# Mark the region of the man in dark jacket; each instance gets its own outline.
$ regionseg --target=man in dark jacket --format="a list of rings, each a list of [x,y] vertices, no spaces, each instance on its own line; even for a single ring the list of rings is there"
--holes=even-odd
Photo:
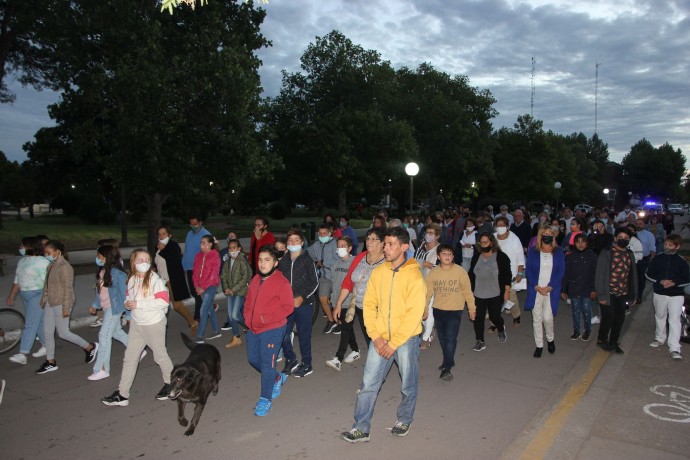
[[[666,324],[668,320],[668,345],[671,357],[678,360],[682,359],[680,344],[681,326],[681,315],[684,299],[684,289],[690,282],[690,268],[685,260],[677,253],[682,244],[682,239],[679,235],[671,234],[664,239],[664,254],[657,255],[652,259],[645,275],[653,284],[653,300],[655,311],[655,319],[656,323],[655,338],[649,345],[656,348],[663,344],[666,339]]]

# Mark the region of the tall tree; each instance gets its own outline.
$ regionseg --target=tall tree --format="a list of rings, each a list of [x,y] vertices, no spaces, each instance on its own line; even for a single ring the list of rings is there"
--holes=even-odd
[[[271,143],[271,149],[284,159],[286,171],[281,176],[283,189],[294,199],[310,201],[314,195],[336,203],[341,213],[346,210],[347,192],[354,193],[377,187],[388,177],[402,174],[405,162],[416,154],[416,145],[409,124],[396,118],[392,105],[396,92],[395,73],[388,62],[382,61],[379,53],[354,44],[340,32],[333,31],[308,46],[301,59],[302,73],[283,73],[283,83],[280,95],[267,103],[267,122]]]
[[[84,0],[65,5],[70,17],[68,37],[75,42],[70,46],[53,46],[55,71],[50,75],[63,91],[63,97],[51,112],[64,134],[61,139],[75,160],[90,156],[97,160],[99,170],[122,190],[125,186],[128,199],[145,199],[148,208],[149,246],[154,245],[164,202],[172,195],[187,199],[207,193],[210,181],[222,188],[240,189],[248,177],[268,176],[279,161],[267,154],[257,126],[261,122],[259,102],[261,90],[258,69],[260,62],[254,52],[270,44],[259,32],[265,13],[244,2],[212,2],[200,11],[182,7],[172,16],[160,13],[157,0]]]
[[[442,187],[446,196],[458,196],[473,183],[483,189],[493,176],[492,154],[495,147],[491,134],[492,128],[490,120],[498,114],[493,107],[495,100],[488,90],[481,90],[470,86],[468,77],[459,75],[453,76],[435,69],[429,64],[423,63],[414,71],[404,67],[397,72],[399,92],[397,100],[397,115],[411,124],[415,130],[414,135],[419,147],[418,161],[420,168],[420,178],[426,185],[430,197],[435,197]]]
[[[674,149],[670,144],[666,143],[656,149],[647,139],[644,138],[631,147],[630,151],[623,159],[622,163],[624,179],[630,190],[642,196],[650,196],[660,199],[667,199],[681,195],[681,181],[685,172],[685,158],[680,149]]]

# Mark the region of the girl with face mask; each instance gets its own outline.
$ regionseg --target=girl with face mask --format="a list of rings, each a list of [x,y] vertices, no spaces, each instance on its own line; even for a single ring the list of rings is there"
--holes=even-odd
[[[233,348],[243,344],[240,335],[240,328],[243,322],[242,314],[247,288],[252,276],[251,268],[247,259],[242,250],[240,242],[234,238],[228,241],[228,252],[229,258],[223,265],[221,273],[221,282],[224,293],[227,297],[228,321],[233,336],[230,342],[225,345],[226,348]]]
[[[8,358],[11,362],[22,365],[27,363],[27,358],[38,335],[42,347],[32,356],[37,357],[44,356],[46,352],[44,330],[44,314],[40,306],[40,302],[45,282],[49,262],[43,255],[43,247],[39,238],[29,237],[24,237],[20,249],[20,253],[23,257],[18,261],[13,285],[6,301],[7,305],[14,306],[17,295],[22,299],[24,305],[25,323],[21,336],[19,353]]]
[[[98,247],[96,261],[96,265],[100,267],[96,276],[97,280],[96,294],[92,305],[89,310],[91,314],[96,314],[96,310],[103,310],[103,321],[99,334],[99,352],[92,373],[87,379],[92,381],[104,379],[110,376],[110,362],[112,339],[114,338],[127,347],[128,341],[128,335],[123,331],[120,319],[125,310],[124,305],[126,293],[126,274],[121,270],[119,250],[111,245]]]
[[[198,296],[202,297],[202,302],[200,312],[199,327],[195,339],[197,343],[202,343],[206,340],[210,340],[221,337],[221,330],[218,324],[217,317],[215,312],[214,301],[220,279],[219,275],[220,271],[220,256],[217,250],[217,244],[215,238],[211,235],[204,235],[201,240],[201,250],[195,257],[193,271],[193,276],[194,288]],[[211,326],[212,332],[206,339],[204,337],[206,326],[209,321]]]
[[[437,251],[438,246],[440,242],[442,231],[440,224],[433,222],[426,226],[424,237],[424,243],[420,245],[415,254],[415,258],[418,262],[425,278],[433,267],[437,265],[439,261]],[[432,305],[429,301],[427,315],[423,322],[424,328],[420,348],[425,349],[429,348],[433,339],[432,333],[434,324]]]
[[[59,240],[49,240],[44,247],[46,259],[52,263],[48,266],[46,280],[40,305],[44,308],[44,328],[46,352],[46,361],[35,373],[40,374],[59,370],[55,359],[55,342],[54,335],[56,331],[61,339],[71,342],[79,346],[84,350],[86,363],[90,363],[95,360],[98,349],[98,344],[88,342],[81,337],[71,332],[69,328],[70,316],[75,299],[73,290],[74,278],[74,271],[67,259],[67,254],[64,246]]]
[[[169,294],[164,281],[152,268],[150,255],[146,250],[136,249],[130,256],[130,273],[127,280],[127,288],[124,308],[130,310],[132,319],[129,330],[128,343],[125,353],[122,373],[118,389],[110,395],[101,399],[104,404],[110,406],[125,406],[129,405],[130,389],[135,377],[141,355],[147,345],[152,350],[154,359],[160,368],[164,385],[155,397],[159,400],[168,400],[170,388],[170,378],[173,367],[165,345],[165,337],[167,321],[166,314],[169,303]]]
[[[475,219],[472,217],[468,217],[465,223],[465,229],[463,232],[458,244],[461,250],[461,266],[467,271],[469,271],[471,260],[474,254],[474,250],[476,242],[477,228]],[[456,264],[457,262],[457,256],[456,258]]]

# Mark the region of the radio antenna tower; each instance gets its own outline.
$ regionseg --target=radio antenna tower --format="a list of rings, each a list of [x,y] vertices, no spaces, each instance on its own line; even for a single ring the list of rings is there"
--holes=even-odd
[[[532,119],[533,117],[534,104],[535,88],[535,84],[534,80],[535,74],[535,59],[536,58],[532,57],[532,62],[531,83],[531,112],[530,112]]]
[[[597,134],[598,122],[598,69],[600,64],[596,62],[595,69],[595,107],[594,130],[594,134]]]

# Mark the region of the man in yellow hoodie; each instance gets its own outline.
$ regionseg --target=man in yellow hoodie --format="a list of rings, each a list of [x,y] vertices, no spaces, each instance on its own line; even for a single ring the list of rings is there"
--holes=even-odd
[[[369,349],[362,382],[357,398],[352,430],[342,433],[342,439],[352,443],[369,441],[370,426],[378,393],[394,361],[397,363],[401,377],[402,400],[397,410],[397,421],[390,432],[397,436],[406,436],[413,420],[418,388],[419,335],[422,330],[422,317],[426,308],[426,287],[418,263],[413,259],[407,259],[405,254],[409,247],[409,235],[405,229],[396,227],[388,229],[385,237],[384,250],[385,262],[373,270],[369,280],[363,302],[363,315],[367,333],[372,341]]]

